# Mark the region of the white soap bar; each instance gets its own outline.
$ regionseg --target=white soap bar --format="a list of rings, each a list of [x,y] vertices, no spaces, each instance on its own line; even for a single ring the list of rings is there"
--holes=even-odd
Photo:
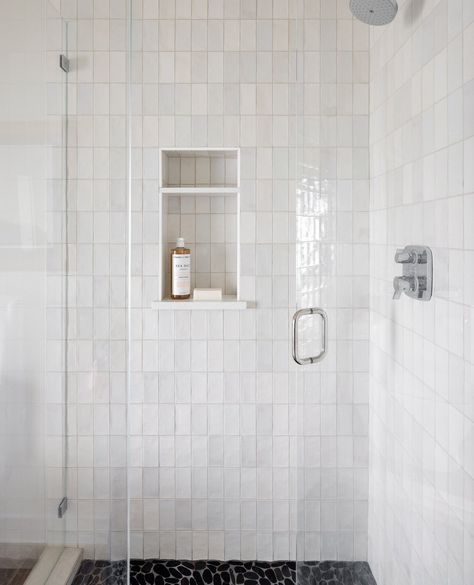
[[[193,300],[198,301],[218,301],[222,300],[222,289],[218,288],[213,289],[195,288],[193,296]]]

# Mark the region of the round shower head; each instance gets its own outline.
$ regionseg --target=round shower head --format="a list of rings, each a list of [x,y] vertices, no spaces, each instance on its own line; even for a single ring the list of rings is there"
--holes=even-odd
[[[397,13],[398,9],[397,0],[350,0],[350,8],[354,16],[361,21],[370,25],[384,25],[389,23],[393,20]]]

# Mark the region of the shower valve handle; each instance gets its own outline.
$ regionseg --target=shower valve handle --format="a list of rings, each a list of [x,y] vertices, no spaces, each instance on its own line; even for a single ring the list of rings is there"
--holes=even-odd
[[[402,292],[406,292],[411,290],[415,291],[417,287],[416,281],[414,277],[404,276],[398,276],[393,279],[394,294],[393,292],[393,299],[398,299],[402,296]]]
[[[414,251],[409,251],[405,249],[397,249],[395,256],[395,263],[407,264],[411,263],[415,264],[418,260],[417,255]]]

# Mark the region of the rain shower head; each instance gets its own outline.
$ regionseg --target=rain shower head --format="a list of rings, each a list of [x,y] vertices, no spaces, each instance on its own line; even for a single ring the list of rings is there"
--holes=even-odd
[[[384,25],[390,23],[396,16],[398,9],[397,0],[350,0],[350,8],[354,16],[361,21],[370,25]]]

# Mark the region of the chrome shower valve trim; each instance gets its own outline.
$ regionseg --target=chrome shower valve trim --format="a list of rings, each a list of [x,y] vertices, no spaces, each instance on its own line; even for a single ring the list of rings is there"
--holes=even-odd
[[[403,265],[403,276],[396,276],[393,280],[393,289],[394,287],[393,299],[398,300],[403,293],[416,300],[420,300],[427,301],[431,299],[433,282],[432,253],[430,248],[425,246],[409,245],[402,249],[397,249],[395,256],[395,262]]]

